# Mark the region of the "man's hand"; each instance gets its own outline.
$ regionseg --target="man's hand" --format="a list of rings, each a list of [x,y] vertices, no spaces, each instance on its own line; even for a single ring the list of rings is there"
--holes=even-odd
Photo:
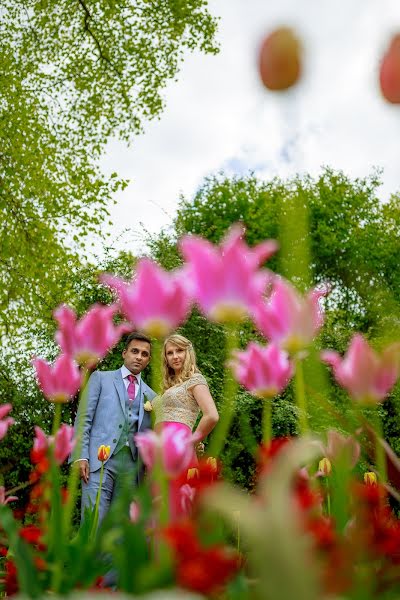
[[[79,471],[80,478],[87,484],[89,480],[89,463],[87,460],[83,459],[77,461],[77,464]]]

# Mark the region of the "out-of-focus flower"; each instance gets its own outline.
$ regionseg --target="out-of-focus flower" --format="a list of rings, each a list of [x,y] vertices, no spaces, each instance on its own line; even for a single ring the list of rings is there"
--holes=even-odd
[[[261,346],[251,341],[246,350],[242,352],[236,352],[231,363],[235,376],[239,383],[256,396],[265,399],[274,397],[285,389],[293,373],[293,368],[289,360],[288,354],[273,343],[266,347]]]
[[[146,412],[151,412],[153,409],[152,403],[149,400],[144,403],[143,407]]]
[[[322,360],[332,367],[337,383],[346,389],[354,400],[364,404],[375,404],[383,400],[394,386],[400,374],[400,345],[396,343],[386,348],[380,356],[375,352],[361,334],[355,334],[352,339],[344,359],[335,351],[322,351]]]
[[[0,486],[0,505],[5,505],[13,501],[18,500],[18,497],[16,496],[6,496],[5,488],[4,486]]]
[[[217,472],[218,470],[218,465],[217,460],[215,457],[211,457],[211,456],[206,459],[206,463],[210,468],[212,471]]]
[[[31,454],[31,459],[33,463],[39,463],[46,458],[48,448],[52,445],[54,445],[54,457],[57,464],[61,465],[71,453],[75,445],[74,434],[74,428],[66,424],[62,424],[57,431],[55,436],[47,436],[40,427],[35,426],[35,435],[34,442]]]
[[[264,40],[261,46],[259,57],[259,71],[262,82],[267,89],[274,91],[280,91],[288,89],[298,81],[301,73],[301,45],[295,33],[289,27],[280,27],[268,35]]]
[[[398,33],[392,37],[388,48],[381,62],[379,77],[381,91],[385,99],[392,104],[400,104],[400,34]]]
[[[111,446],[101,445],[100,445],[98,449],[98,459],[100,462],[104,462],[107,461],[110,455],[111,448],[109,447]]]
[[[13,418],[7,416],[12,409],[12,405],[10,403],[6,403],[0,406],[0,440],[4,438],[7,433],[9,427],[15,423]]]
[[[69,355],[61,354],[52,366],[44,360],[39,358],[34,359],[32,363],[36,370],[36,374],[39,385],[43,393],[48,400],[55,403],[62,402],[67,402],[76,395],[81,384],[81,375],[78,366]]]
[[[103,284],[107,285],[116,291],[123,314],[140,330],[146,331],[149,336],[162,337],[166,335],[184,321],[190,308],[191,300],[187,290],[187,283],[183,279],[181,271],[167,272],[149,259],[142,259],[138,263],[134,280],[128,283],[117,277],[106,274],[99,277]]]
[[[167,423],[160,434],[157,434],[153,431],[148,431],[141,433],[135,434],[135,442],[138,448],[144,463],[150,471],[157,460],[161,460],[162,465],[167,476],[173,478],[177,477],[184,471],[186,472],[189,465],[193,458],[194,453],[193,444],[193,437],[190,431],[185,429],[178,423]]]
[[[322,475],[323,476],[329,476],[332,470],[332,466],[330,461],[329,458],[325,457],[319,461],[318,470],[318,474]]]
[[[273,283],[273,291],[267,302],[260,305],[255,316],[255,322],[261,333],[271,341],[277,344],[292,354],[296,353],[307,347],[318,333],[323,323],[323,315],[319,300],[322,296],[326,295],[327,290],[312,289],[304,298],[288,281],[276,276]]]
[[[88,367],[94,367],[119,340],[124,333],[131,330],[131,326],[126,323],[115,325],[113,321],[113,317],[119,308],[115,305],[105,306],[95,303],[79,321],[73,309],[65,305],[59,306],[54,313],[54,318],[58,321],[59,328],[55,336],[56,340],[64,353],[74,357],[77,362]]]
[[[185,484],[179,489],[180,499],[180,508],[183,514],[187,515],[190,513],[192,506],[196,493],[196,489],[189,484]]]
[[[196,468],[191,468],[187,470],[187,480],[190,481],[190,480],[195,478],[199,478],[199,470]]]
[[[350,468],[354,467],[357,463],[359,459],[361,450],[360,449],[360,444],[355,440],[353,436],[347,436],[343,435],[336,430],[330,429],[327,434],[327,442],[326,446],[321,445],[322,453],[332,461],[335,462],[344,459],[349,463]]]
[[[187,262],[188,279],[193,285],[193,294],[197,303],[204,314],[213,320],[222,323],[239,321],[254,313],[256,306],[260,303],[262,295],[271,276],[267,270],[259,270],[260,266],[277,250],[277,243],[272,240],[266,241],[250,249],[242,238],[244,229],[239,225],[235,225],[229,231],[225,239],[219,247],[215,246],[205,239],[195,236],[185,236],[181,241],[180,245],[182,253]]]
[[[170,526],[164,530],[163,534],[167,542],[173,550],[176,558],[176,575],[178,584],[184,588],[196,591],[207,596],[220,592],[222,587],[236,574],[241,564],[239,555],[234,551],[221,545],[215,545],[207,547],[200,546],[194,526],[191,522],[183,521]]]
[[[137,523],[139,519],[140,515],[140,508],[137,502],[133,501],[132,501],[129,507],[129,518],[132,523]]]
[[[373,472],[365,472],[364,475],[364,483],[368,485],[376,485],[377,483],[377,475]]]

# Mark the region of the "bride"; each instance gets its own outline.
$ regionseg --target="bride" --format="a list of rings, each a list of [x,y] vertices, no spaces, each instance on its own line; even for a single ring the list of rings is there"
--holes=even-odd
[[[164,391],[162,395],[155,398],[152,403],[155,416],[154,428],[157,434],[167,427],[173,427],[176,431],[184,429],[190,436],[201,410],[202,415],[193,436],[196,442],[200,442],[212,431],[219,419],[217,409],[208,387],[206,380],[197,368],[195,354],[192,343],[186,338],[179,334],[173,334],[165,339],[163,350],[163,385]],[[197,460],[194,452],[191,466],[196,466]],[[174,513],[180,512],[179,507],[172,507]]]

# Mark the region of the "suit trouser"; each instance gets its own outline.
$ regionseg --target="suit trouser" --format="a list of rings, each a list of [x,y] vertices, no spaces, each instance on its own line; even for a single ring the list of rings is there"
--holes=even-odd
[[[104,465],[103,479],[99,507],[99,525],[108,511],[112,501],[117,497],[123,482],[132,485],[132,489],[137,486],[137,464],[133,459],[130,447],[124,446],[116,455],[112,455]],[[83,521],[85,509],[90,508],[95,506],[97,493],[99,488],[101,468],[96,471],[90,473],[88,483],[82,482],[81,521]]]

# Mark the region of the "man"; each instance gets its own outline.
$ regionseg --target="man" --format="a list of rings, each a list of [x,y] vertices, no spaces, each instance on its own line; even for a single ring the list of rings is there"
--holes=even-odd
[[[104,464],[103,482],[99,508],[99,524],[109,508],[118,491],[118,487],[122,476],[131,478],[132,487],[138,483],[142,474],[138,453],[134,440],[135,433],[149,429],[151,425],[150,413],[144,409],[145,402],[153,399],[156,394],[141,378],[141,371],[148,365],[151,355],[151,340],[137,331],[129,335],[122,353],[123,361],[122,367],[115,371],[96,371],[92,373],[88,383],[87,411],[83,418],[82,446],[78,457],[74,456],[78,464],[82,485],[81,519],[83,519],[86,508],[95,505],[96,497],[99,486],[101,463],[98,459],[98,449],[100,445],[110,446],[110,456]],[[78,409],[75,425],[75,431],[79,429],[80,410]]]

